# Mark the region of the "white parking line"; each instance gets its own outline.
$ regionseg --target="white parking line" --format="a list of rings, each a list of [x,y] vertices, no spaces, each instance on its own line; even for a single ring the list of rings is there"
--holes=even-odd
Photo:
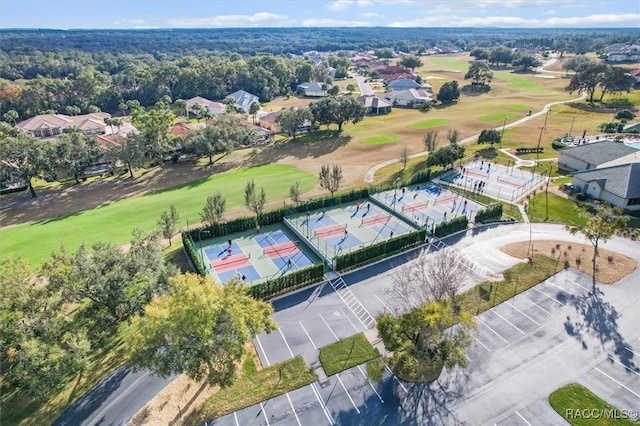
[[[549,315],[551,315],[551,313],[533,301],[526,297],[524,297],[524,301],[525,300],[532,304],[544,312]]]
[[[262,412],[266,422],[267,426],[270,426],[270,424],[268,420],[268,418],[263,405],[261,401],[260,403],[261,411]]]
[[[608,358],[612,361],[621,365],[626,369],[633,373],[634,374],[640,376],[640,373],[632,369],[625,365],[621,362],[615,359],[611,356],[609,354]]]
[[[545,283],[548,284],[560,290],[561,291],[570,295],[573,295],[573,293],[566,289],[552,282],[548,281]]]
[[[485,349],[489,352],[491,353],[492,351],[476,337],[474,335],[473,337],[477,342],[479,344]]]
[[[339,310],[345,317],[355,330],[356,332],[360,332],[353,322],[351,320],[347,314],[341,309],[343,308],[339,308]]]
[[[369,378],[364,372],[360,366],[359,364],[357,367],[358,369],[365,378],[372,389],[383,404],[384,402],[384,401],[374,387],[369,379]]]
[[[374,297],[384,306],[387,311],[387,313],[391,313],[393,312],[389,306],[385,304],[385,302],[381,300],[378,296],[374,294]]]
[[[239,423],[236,412],[233,413],[236,424],[236,426],[240,426]]]
[[[258,341],[258,346],[259,346],[261,351],[263,355],[267,366],[271,365],[270,364],[266,355],[266,353],[257,335],[255,336],[257,343]]]
[[[588,288],[579,284],[578,283],[571,280],[566,280],[573,284],[578,286],[587,291],[590,291],[590,288]]]
[[[286,395],[292,409],[295,417],[297,421],[298,425],[298,426],[302,426],[299,418],[296,412],[295,408],[292,403],[292,402],[288,393]]]
[[[531,426],[531,424],[517,411],[515,411],[515,415],[516,414],[529,426]]]
[[[478,317],[475,318],[483,325],[487,328],[506,343],[508,344],[509,342],[503,337],[498,333],[490,327],[483,321]]]
[[[521,310],[511,303],[506,303],[521,314],[527,318],[535,324],[539,326],[542,325],[539,323],[527,314]]]
[[[360,413],[360,411],[358,407],[355,403],[351,396],[347,390],[345,386],[340,377],[340,373],[339,372],[336,376],[339,382],[347,395],[352,404],[356,410],[359,415]]]
[[[312,389],[322,407],[325,414],[330,423],[330,425],[334,425],[336,423],[335,422],[332,417],[325,403],[315,386],[313,382],[310,386]]]
[[[385,368],[395,379],[404,391],[408,393],[408,391],[407,389],[402,383],[395,375],[389,367],[388,367],[385,362]]]
[[[336,340],[337,341],[339,341],[340,340],[334,332],[332,328],[331,328],[327,322],[321,314],[319,314],[319,315],[323,321],[329,329],[332,334]]]
[[[556,299],[550,296],[534,287],[532,287],[533,290],[554,301],[560,305],[563,306],[565,305]]]
[[[594,367],[594,369],[602,374],[607,377],[614,382],[630,392],[637,397],[640,398],[640,394],[637,393],[623,384],[618,381],[612,377],[605,373],[597,367]]]
[[[299,323],[305,334],[306,334],[315,350],[319,349],[317,347],[311,338],[309,334],[301,322],[300,320]]]
[[[625,346],[625,349],[630,352],[637,356],[640,356],[640,354],[635,352],[630,348]]]
[[[523,335],[527,334],[501,315],[496,311],[495,310],[491,310],[493,313],[502,319],[515,329],[521,333]]]
[[[283,333],[282,334],[282,329],[281,327],[278,329],[283,339],[283,340],[291,355],[291,357],[294,357],[294,355],[290,347],[287,342]]]

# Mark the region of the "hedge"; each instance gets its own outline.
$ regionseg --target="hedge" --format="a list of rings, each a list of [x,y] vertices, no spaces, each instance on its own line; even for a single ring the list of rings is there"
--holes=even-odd
[[[334,268],[339,271],[350,269],[364,265],[421,244],[426,240],[426,230],[422,229],[408,234],[403,235],[369,246],[363,248],[352,252],[334,257]]]
[[[191,238],[190,237],[189,232],[182,232],[182,238],[183,246],[189,258],[192,262],[195,267],[196,271],[199,275],[204,276],[205,274],[205,269],[203,263],[202,265],[201,257],[197,254],[197,250],[194,246]]]
[[[484,209],[477,211],[475,218],[475,223],[484,223],[498,221],[502,217],[503,211],[503,207],[502,203],[496,203]]]
[[[467,229],[468,224],[468,220],[466,216],[459,216],[455,218],[445,222],[440,223],[435,229],[434,233],[436,237],[440,238],[454,233],[460,231]]]
[[[418,172],[411,176],[411,177],[407,183],[407,185],[412,185],[414,184],[427,182],[431,180],[431,170],[432,169],[428,168],[426,170]]]
[[[370,192],[368,188],[362,188],[343,193],[339,193],[334,195],[316,199],[312,199],[293,208],[291,210],[297,213],[302,213],[306,212],[334,206],[362,199],[368,197]]]
[[[324,280],[324,264],[320,263],[306,268],[300,269],[275,279],[264,282],[251,286],[249,290],[249,294],[256,299],[267,299],[277,295],[286,293],[293,290],[303,287],[309,284],[318,282]]]

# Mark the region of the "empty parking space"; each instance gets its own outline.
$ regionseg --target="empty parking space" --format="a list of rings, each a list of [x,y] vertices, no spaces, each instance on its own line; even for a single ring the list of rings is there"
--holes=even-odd
[[[640,407],[640,372],[636,367],[624,365],[614,353],[579,378],[579,382],[588,388],[598,396],[620,409],[628,409]]]
[[[328,412],[325,403],[321,398],[317,389],[317,383],[296,390],[289,393],[289,396],[298,416],[299,420],[302,425],[331,425],[335,424],[333,419]]]

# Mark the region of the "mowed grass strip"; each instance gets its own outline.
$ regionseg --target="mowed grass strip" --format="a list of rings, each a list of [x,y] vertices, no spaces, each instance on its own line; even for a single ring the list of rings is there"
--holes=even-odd
[[[162,211],[167,210],[172,203],[176,206],[180,217],[179,227],[185,227],[188,221],[192,224],[200,221],[200,214],[207,197],[219,191],[226,199],[227,211],[242,207],[244,203],[244,188],[249,179],[254,179],[257,189],[264,186],[268,201],[287,199],[291,182],[300,181],[301,193],[309,190],[317,183],[315,176],[288,165],[265,165],[222,173],[201,180],[123,200],[91,210],[82,211],[68,216],[0,230],[0,252],[3,257],[10,255],[23,258],[34,265],[63,246],[69,251],[75,251],[83,243],[90,244],[100,241],[108,241],[117,244],[126,244],[130,239],[132,230],[137,227],[147,231],[154,230]],[[247,215],[253,214],[246,210]]]
[[[594,394],[584,386],[574,383],[562,387],[554,391],[549,397],[549,402],[556,412],[569,423],[574,426],[590,426],[637,425],[638,423],[631,420],[627,415],[627,413],[611,405]]]
[[[547,215],[547,201],[544,190],[536,195],[530,200],[527,214],[531,222],[539,222],[556,223],[581,227],[587,225],[587,219],[578,214],[579,209],[574,201],[553,193],[548,193],[548,218]]]
[[[434,128],[444,126],[450,124],[452,120],[446,119],[429,119],[410,124],[409,127],[412,129],[421,130]]]
[[[378,135],[363,139],[363,143],[371,145],[378,145],[385,144],[394,143],[400,140],[400,137],[397,135]]]
[[[326,374],[330,376],[360,364],[364,363],[380,356],[378,350],[372,346],[366,338],[363,333],[360,333],[324,347],[320,348],[319,359]]]
[[[190,416],[184,424],[199,424],[267,400],[286,393],[316,381],[316,377],[300,355],[293,358],[257,371],[253,358],[248,356],[243,365],[243,373],[232,386],[221,389],[208,399]]]

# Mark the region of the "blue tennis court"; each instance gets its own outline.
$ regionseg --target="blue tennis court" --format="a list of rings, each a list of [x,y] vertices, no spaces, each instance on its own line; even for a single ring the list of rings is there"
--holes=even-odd
[[[309,216],[308,220],[305,218],[302,223],[304,226],[308,226],[312,230],[318,229],[338,223],[328,215],[323,213]]]
[[[398,236],[407,233],[412,232],[399,221],[395,221],[389,224],[382,224],[369,225],[381,236],[387,238],[391,238],[391,232],[393,232],[393,236]]]
[[[335,247],[336,250],[341,249],[345,249],[362,244],[362,241],[358,238],[350,233],[345,236],[344,235],[340,236],[331,237],[324,240],[330,247]]]
[[[259,245],[263,248],[267,248],[273,246],[285,243],[292,241],[287,234],[280,230],[272,232],[268,233],[259,235],[254,238]]]
[[[222,245],[213,246],[205,248],[204,252],[209,260],[219,258],[227,255],[228,249],[230,246],[227,244],[220,244]],[[242,249],[233,241],[231,247],[233,254],[243,253]]]
[[[288,270],[286,269],[294,270],[301,269],[308,266],[312,265],[313,262],[304,252],[300,251],[290,256],[284,256],[272,258],[271,259],[279,270]],[[292,264],[289,269],[288,260],[291,259]]]
[[[252,265],[248,265],[240,268],[228,270],[220,273],[216,272],[219,278],[222,283],[226,283],[235,276],[242,280],[243,275],[246,281],[251,281],[260,280],[261,276]]]

